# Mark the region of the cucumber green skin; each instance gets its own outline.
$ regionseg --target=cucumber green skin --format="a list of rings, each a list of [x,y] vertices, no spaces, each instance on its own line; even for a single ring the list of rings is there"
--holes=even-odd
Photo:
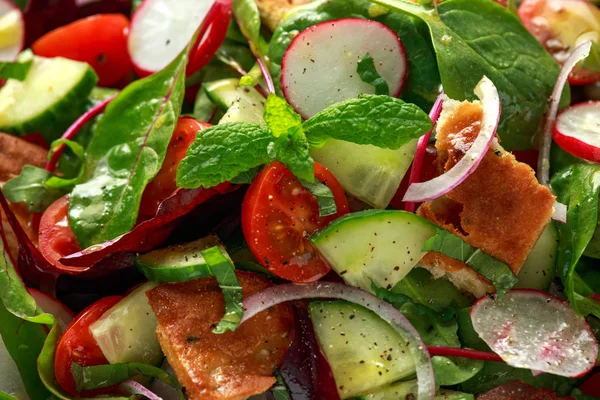
[[[160,283],[168,283],[181,282],[201,278],[211,277],[212,274],[208,266],[204,261],[197,264],[182,267],[164,266],[154,266],[141,262],[138,255],[136,258],[136,267],[145,275],[148,280]]]
[[[263,103],[264,99],[254,88],[248,87],[239,87],[239,79],[233,78],[229,79],[224,79],[206,83],[203,88],[212,102],[224,111],[226,111],[237,101],[247,101],[251,104],[255,102]]]
[[[97,76],[92,68],[88,67],[78,84],[66,95],[43,112],[25,122],[13,125],[0,126],[0,131],[15,135],[21,136],[38,131],[46,141],[51,142],[60,137],[65,131],[86,109],[89,105],[89,101],[88,97],[98,80]]]
[[[417,396],[417,392],[418,388],[416,379],[411,381],[398,382],[378,391],[365,395],[354,398],[353,400],[403,400],[409,398],[411,394],[416,400]],[[442,389],[434,397],[435,400],[474,400],[474,395],[465,393]]]

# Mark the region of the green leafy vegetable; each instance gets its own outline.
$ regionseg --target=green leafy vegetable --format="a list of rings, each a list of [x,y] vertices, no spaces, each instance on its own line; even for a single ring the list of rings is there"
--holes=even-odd
[[[558,244],[556,266],[558,274],[565,288],[564,291],[574,310],[582,315],[592,314],[600,318],[600,302],[592,298],[592,291],[578,276],[576,269],[583,253],[593,237],[598,219],[598,197],[600,193],[600,167],[596,164],[577,164],[569,167],[554,176],[551,181],[551,185],[557,196],[557,200],[567,205],[567,222],[563,224],[557,224],[558,230]]]
[[[30,69],[33,63],[33,54],[29,49],[21,53],[18,58],[16,62],[0,62],[0,79],[15,79],[21,81],[25,80]]]
[[[419,19],[402,12],[397,12],[374,4],[367,0],[317,0],[301,8],[283,20],[273,34],[269,49],[269,57],[271,61],[270,69],[279,93],[281,93],[280,80],[282,58],[290,43],[298,32],[318,23],[345,18],[349,16],[367,18],[380,22],[389,27],[399,36],[403,43],[407,56],[409,74],[402,92],[402,98],[408,102],[416,104],[423,109],[429,111],[439,92],[440,79],[434,52],[432,48],[426,25]]]
[[[581,63],[581,67],[582,67],[588,70],[595,71],[600,71],[600,45],[596,42],[592,41],[592,46],[589,55]]]
[[[245,86],[249,86],[251,87],[256,85],[257,83],[255,79],[250,75],[245,75],[240,78],[239,85],[243,87]]]
[[[216,125],[206,129],[199,135],[189,148],[185,157],[179,165],[177,173],[177,186],[187,188],[194,188],[200,186],[211,187],[234,178],[251,169],[267,163],[271,160],[267,153],[267,147],[273,140],[273,136],[269,128],[263,124],[239,122]]]
[[[36,212],[43,212],[56,200],[68,192],[61,188],[55,188],[47,186],[46,183],[53,175],[44,169],[30,165],[26,165],[21,172],[21,174],[7,181],[2,189],[3,193],[8,200],[15,203],[21,202],[25,203],[29,211]]]
[[[259,11],[255,1],[253,0],[232,0],[232,10],[236,20],[242,33],[249,43],[253,52],[262,58],[266,52],[266,43],[260,35],[261,21]]]
[[[242,289],[235,273],[234,265],[226,258],[218,247],[214,247],[201,251],[201,253],[222,290],[225,300],[225,313],[222,319],[217,326],[213,328],[213,333],[221,334],[230,330],[234,331],[237,327],[243,316],[242,295]]]
[[[7,393],[0,391],[0,400],[18,400],[17,398]]]
[[[171,386],[177,390],[181,400],[186,400],[180,385],[175,377],[157,367],[140,363],[123,363],[93,366],[88,366],[84,367],[76,363],[71,363],[71,369],[76,386],[78,391],[90,390],[100,388],[110,387],[140,375],[155,378]]]
[[[459,237],[443,229],[438,228],[436,234],[431,238],[426,241],[422,251],[431,251],[440,253],[465,263],[478,273],[491,281],[495,288],[497,297],[500,298],[517,283],[517,279],[506,264],[476,248],[472,247]]]
[[[86,171],[92,177],[88,181],[75,187],[71,195],[69,210],[69,223],[79,243],[83,248],[112,239],[129,231],[135,224],[142,195],[145,187],[158,172],[163,161],[169,141],[180,113],[183,100],[187,48],[169,66],[155,74],[131,84],[120,93],[108,106],[95,132],[86,154]]]
[[[51,144],[50,149],[49,157],[54,150],[64,144],[80,162],[80,168],[75,177],[71,178],[60,177],[53,175],[46,180],[45,185],[50,188],[59,189],[65,189],[69,190],[79,183],[83,177],[84,172],[83,167],[83,163],[85,156],[85,150],[79,143],[65,139],[58,139]]]
[[[369,144],[384,148],[397,149],[414,139],[418,138],[431,130],[432,123],[428,116],[417,106],[388,96],[362,95],[358,98],[346,100],[328,107],[315,115],[304,123],[304,130],[309,140],[312,136],[332,138],[360,144]]]
[[[301,180],[301,184],[306,188],[316,197],[319,207],[319,216],[323,217],[335,214],[337,211],[335,200],[333,194],[331,190],[328,186],[317,181],[310,182]]]
[[[370,53],[366,53],[358,62],[357,71],[362,81],[375,87],[376,91],[376,95],[390,95],[389,88],[387,83],[384,78],[380,76],[375,67],[374,61]]]
[[[523,150],[532,148],[533,140],[544,114],[547,100],[550,95],[559,72],[559,66],[530,33],[524,27],[514,14],[500,5],[488,0],[448,0],[440,3],[434,8],[421,6],[404,0],[373,0],[377,4],[421,18],[429,28],[445,93],[451,98],[461,100],[474,98],[473,89],[484,75],[494,82],[500,94],[502,111],[498,132],[504,147],[510,150]]]

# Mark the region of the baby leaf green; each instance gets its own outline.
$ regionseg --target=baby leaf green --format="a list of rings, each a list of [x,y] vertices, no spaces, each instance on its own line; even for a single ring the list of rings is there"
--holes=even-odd
[[[357,72],[363,82],[370,84],[375,87],[377,95],[390,95],[389,87],[386,81],[380,76],[375,67],[374,61],[370,53],[366,53],[359,61],[357,67]]]

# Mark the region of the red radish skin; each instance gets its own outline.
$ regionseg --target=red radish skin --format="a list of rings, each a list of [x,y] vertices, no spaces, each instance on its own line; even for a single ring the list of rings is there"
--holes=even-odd
[[[24,47],[25,41],[25,25],[23,13],[21,11],[11,0],[0,0],[0,18],[5,17],[9,14],[13,14],[18,20],[20,27],[18,29],[20,37],[18,43],[12,46],[5,48],[0,47],[0,62],[10,61],[14,61]]]
[[[375,93],[375,88],[361,80],[356,70],[358,62],[367,52],[373,57],[376,68],[389,85],[391,96],[399,96],[404,85],[407,73],[407,58],[402,42],[390,28],[376,21],[354,18],[348,18],[323,22],[305,29],[293,39],[283,56],[281,82],[283,93],[295,110],[306,119],[332,104],[365,93]],[[359,37],[354,33],[361,31]]]
[[[553,127],[553,140],[564,150],[580,158],[595,162],[600,162],[600,136],[597,135],[600,130],[600,102],[593,101],[573,105],[559,114]],[[576,126],[576,119],[581,119],[588,116],[597,119],[587,122],[587,126]],[[570,128],[571,132],[567,132]]]
[[[573,378],[584,376],[594,367],[598,356],[598,344],[594,334],[586,320],[574,311],[567,302],[540,290],[528,289],[512,289],[499,300],[483,296],[471,308],[471,317],[474,329],[485,343],[509,365],[519,368],[525,368]]]
[[[68,326],[75,316],[75,315],[68,307],[58,300],[34,288],[29,288],[28,291],[35,300],[38,305],[44,312],[52,314],[56,319],[63,330]]]

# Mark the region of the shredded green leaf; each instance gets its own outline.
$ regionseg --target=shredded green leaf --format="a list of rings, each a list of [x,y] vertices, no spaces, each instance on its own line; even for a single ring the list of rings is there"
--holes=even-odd
[[[380,75],[377,71],[375,66],[374,61],[370,53],[366,53],[359,61],[357,67],[357,71],[362,81],[375,87],[376,93],[378,95],[390,95],[389,88],[388,84]]]
[[[326,185],[316,180],[312,182],[301,180],[301,184],[306,188],[314,195],[318,202],[319,208],[319,216],[323,217],[335,214],[337,210],[335,201],[334,196],[330,188]]]
[[[18,57],[17,61],[13,62],[0,62],[0,79],[15,79],[21,81],[25,80],[31,67],[33,63],[33,54],[30,50],[26,50]]]
[[[215,246],[208,249],[201,251],[201,253],[222,290],[225,300],[225,313],[221,321],[213,329],[213,333],[220,334],[230,331],[234,331],[239,324],[243,316],[242,295],[242,289],[235,273],[235,268],[231,261],[224,256],[219,247]]]
[[[478,273],[491,281],[495,288],[497,297],[500,298],[517,283],[517,279],[508,266],[508,265],[476,248],[469,245],[461,238],[443,229],[438,228],[435,236],[427,240],[422,251],[431,251],[440,253],[465,263]]]

